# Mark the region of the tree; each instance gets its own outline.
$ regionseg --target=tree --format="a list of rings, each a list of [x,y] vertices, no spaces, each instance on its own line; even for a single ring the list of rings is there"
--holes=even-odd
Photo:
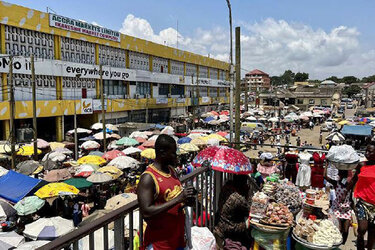
[[[375,82],[375,75],[371,75],[373,76],[370,76],[362,78],[361,82],[368,83]]]
[[[280,85],[282,84],[281,77],[277,76],[272,76],[270,80],[271,81],[271,85],[276,86]]]
[[[290,70],[286,70],[281,77],[281,80],[282,84],[293,85],[294,83],[295,73],[294,73]]]
[[[301,73],[299,72],[295,74],[294,81],[297,82],[304,82],[309,79],[309,74],[304,72]]]
[[[351,85],[349,84],[355,83],[359,81],[359,79],[353,76],[346,76],[342,78],[342,82],[344,82],[346,84]]]
[[[355,85],[350,85],[352,86],[346,87],[343,89],[343,94],[347,95],[350,98],[355,95],[360,93],[361,92],[361,88],[359,86]]]

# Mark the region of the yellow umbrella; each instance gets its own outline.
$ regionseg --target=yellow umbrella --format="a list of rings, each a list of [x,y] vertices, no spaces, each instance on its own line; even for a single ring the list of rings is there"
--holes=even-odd
[[[65,144],[58,142],[51,142],[50,145],[51,150],[53,151],[57,149],[58,148],[64,148],[65,146]]]
[[[348,122],[350,121],[344,120],[342,121],[341,121],[337,124],[341,125],[345,125],[351,122]]]
[[[192,140],[190,143],[195,145],[198,146],[203,146],[207,145],[206,139],[205,141],[202,136],[201,138],[197,138]]]
[[[21,147],[17,153],[17,155],[24,156],[30,156],[34,154],[34,147],[32,146],[24,146],[22,147]],[[41,150],[37,149],[37,154],[41,154],[42,152]]]
[[[34,194],[40,198],[47,198],[56,197],[62,195],[75,195],[79,193],[79,190],[75,187],[62,182],[58,183],[57,182],[55,183],[51,183],[44,186],[38,190],[38,191]]]
[[[156,157],[155,149],[149,148],[141,152],[141,156],[148,159],[155,159]]]
[[[103,164],[106,163],[106,160],[99,156],[93,155],[86,155],[88,156],[81,157],[77,162],[79,165],[84,164],[91,164],[98,165],[98,166]]]
[[[207,141],[211,139],[215,139],[221,142],[223,141],[227,141],[225,138],[217,134],[211,134],[205,137],[202,138]]]
[[[96,171],[99,172],[104,173],[109,175],[114,179],[116,179],[120,177],[123,173],[121,170],[114,166],[107,166],[100,168]]]
[[[200,150],[199,147],[191,143],[183,143],[185,144],[181,144],[179,148],[181,148],[179,149],[187,152],[195,152]]]

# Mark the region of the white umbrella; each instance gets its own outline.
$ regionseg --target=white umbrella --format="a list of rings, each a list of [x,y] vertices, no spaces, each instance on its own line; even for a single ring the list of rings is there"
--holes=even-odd
[[[7,201],[3,200],[0,199],[0,221],[6,221],[8,217],[14,216],[18,213],[17,212],[12,205],[10,205]]]
[[[91,128],[91,129],[95,130],[98,130],[103,129],[103,124],[101,123],[96,123],[92,125]]]
[[[213,125],[218,125],[222,122],[219,120],[211,120],[213,121],[209,121],[208,124]]]
[[[100,144],[98,142],[94,141],[87,141],[85,142],[81,145],[82,150],[83,149],[89,150],[92,149],[96,149],[100,148]]]
[[[123,149],[125,150],[121,151],[127,155],[137,153],[139,153],[143,151],[138,148],[132,147],[127,147],[129,148]]]
[[[121,136],[117,134],[114,133],[110,135],[110,138],[119,139],[121,139]]]
[[[101,132],[94,134],[93,137],[98,140],[103,140],[104,138],[104,133],[102,132]],[[106,139],[111,138],[111,135],[108,133],[106,133]]]
[[[266,118],[262,117],[257,120],[263,121],[266,121],[268,119]]]
[[[173,135],[174,133],[174,129],[170,126],[166,126],[161,132],[161,134]]]
[[[113,180],[112,176],[106,173],[98,172],[96,172],[94,173],[86,179],[88,181],[94,183],[103,183],[108,182]]]
[[[58,152],[52,152],[47,154],[43,157],[42,161],[45,161],[50,160],[56,162],[61,162],[65,160],[66,159],[66,155],[62,153]]]
[[[212,139],[207,140],[207,144],[211,146],[219,146],[220,145],[220,141],[216,139],[212,138]]]
[[[25,241],[24,237],[20,235],[13,231],[12,232],[2,233],[0,235],[0,248],[1,250],[6,249],[13,249],[13,248],[18,246]]]
[[[139,163],[139,161],[138,161],[133,158],[126,156],[121,156],[117,157],[108,163],[108,166],[114,166],[120,169],[123,169],[134,168],[138,167]]]
[[[375,127],[375,121],[373,121],[368,124],[369,125],[373,127]]]
[[[97,250],[104,250],[104,240],[103,238],[104,232],[102,227],[94,232],[94,249]],[[80,242],[78,244],[80,250],[87,250],[91,249],[90,246],[89,240],[89,236],[87,236],[78,241]],[[108,230],[108,242],[107,249],[114,249],[114,231],[112,230]]]
[[[273,118],[269,118],[268,121],[273,122],[278,122],[279,120],[279,118],[277,117],[271,117]]]
[[[0,166],[0,177],[8,173],[9,170],[5,169],[5,168]]]
[[[50,218],[41,218],[36,221],[26,225],[23,233],[25,237],[29,238],[33,240],[53,240],[74,230],[73,221],[65,219],[61,217],[52,217]]]
[[[246,120],[251,121],[255,121],[258,119],[256,117],[252,116],[248,117],[247,116]]]
[[[106,128],[113,131],[119,131],[118,127],[116,125],[110,124],[106,124]]]
[[[337,132],[333,132],[329,134],[326,138],[328,140],[333,140],[334,136],[337,142],[337,140],[340,141],[344,141],[345,139],[344,135],[340,134],[342,133]]]
[[[51,241],[40,240],[38,241],[32,241],[23,243],[16,248],[15,250],[35,250],[44,245],[50,242]]]
[[[303,112],[300,116],[312,117],[313,116],[312,112],[308,111],[307,112]]]
[[[111,142],[110,143],[107,148],[110,150],[112,149],[116,149],[120,147],[120,146],[116,144],[117,142],[117,140],[115,140]]]
[[[68,155],[73,154],[73,151],[72,151],[67,148],[55,148],[57,149],[53,150],[53,152],[56,152]]]
[[[88,134],[92,133],[92,131],[88,129],[81,128],[77,128],[77,132],[78,134],[82,133],[86,133]],[[66,133],[70,135],[75,133],[75,130],[73,129],[71,130],[70,130]]]
[[[152,141],[156,141],[159,135],[155,135],[151,137],[147,140]]]
[[[136,132],[132,132],[129,137],[132,138],[140,137],[143,138],[147,139],[148,137],[145,133],[138,131],[134,131]]]

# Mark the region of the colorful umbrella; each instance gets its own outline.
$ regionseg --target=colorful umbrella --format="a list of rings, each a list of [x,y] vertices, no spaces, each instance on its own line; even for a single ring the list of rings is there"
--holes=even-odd
[[[64,183],[65,183],[72,186],[76,187],[78,189],[85,189],[90,187],[94,184],[92,182],[88,181],[84,178],[70,178],[72,179],[65,180]]]
[[[43,207],[45,203],[45,200],[38,198],[40,197],[34,196],[29,196],[24,198],[15,204],[14,208],[16,209],[18,215],[23,216],[35,213]]]
[[[248,174],[252,173],[252,167],[248,158],[244,154],[237,150],[224,146],[213,146],[201,151],[194,159],[192,163],[193,167],[201,167],[204,162],[208,161],[211,165],[213,169],[219,171],[228,173],[241,174]]]
[[[361,118],[360,121],[360,122],[367,123],[371,122],[371,120],[367,117],[363,117],[365,118]]]
[[[125,149],[122,151],[125,155],[130,155],[136,153],[141,153],[142,151],[141,149],[133,147],[129,147]]]
[[[147,139],[148,137],[145,133],[138,131],[132,132],[129,137],[132,138],[141,137]]]
[[[97,173],[104,173],[110,175],[114,180],[120,177],[123,173],[121,170],[114,166],[106,166],[104,167],[103,167],[97,170]]]
[[[141,146],[136,147],[142,151],[146,149],[145,147],[141,145]]]
[[[116,150],[112,150],[107,152],[101,157],[108,161],[110,161],[120,156],[126,156],[122,151]]]
[[[89,176],[98,169],[99,169],[99,167],[98,165],[90,164],[83,164],[79,166],[75,169],[75,172],[74,176],[77,177],[85,177],[85,178]]]
[[[94,136],[91,135],[86,137],[80,138],[79,137],[79,141],[85,141],[83,142],[88,141],[92,141],[96,139]]]
[[[28,160],[21,162],[16,165],[16,171],[22,174],[26,175],[30,175],[34,173],[38,168],[38,167],[42,165],[38,162],[33,160]]]
[[[150,141],[156,141],[159,135],[155,135],[151,137],[147,140]]]
[[[139,164],[139,161],[138,161],[133,158],[126,156],[121,156],[114,159],[107,164],[110,166],[114,166],[120,169],[135,168],[137,168]]]
[[[217,139],[218,141],[223,142],[227,141],[225,138],[217,134],[211,134],[203,138],[203,139],[208,141],[210,139]]]
[[[203,137],[201,138],[197,138],[192,140],[190,143],[195,145],[198,146],[203,146],[207,145],[206,139],[205,141],[203,138]]]
[[[342,121],[341,121],[337,124],[341,125],[345,125],[350,123],[350,121],[344,120]]]
[[[228,134],[227,132],[222,131],[215,133],[220,136],[225,138]]]
[[[114,210],[118,208],[126,205],[133,201],[137,200],[137,195],[132,193],[122,193],[124,194],[120,194],[113,197],[108,200],[107,199],[106,205],[104,209],[107,210]]]
[[[50,182],[57,182],[65,180],[72,178],[72,176],[68,169],[64,168],[66,169],[57,169],[48,171],[48,173],[44,175],[44,180]]]
[[[154,148],[155,146],[155,141],[151,140],[149,140],[145,142],[142,144],[143,147],[148,148]]]
[[[94,183],[103,183],[108,182],[113,180],[112,176],[108,174],[100,172],[96,172],[92,174],[92,175],[87,178],[87,181]]]
[[[188,137],[183,137],[179,139],[178,139],[177,143],[179,144],[190,143],[190,142],[192,139]]]
[[[106,159],[105,161],[102,157],[94,155],[89,155],[82,157],[79,159],[78,159],[77,163],[81,165],[82,164],[88,164],[101,165],[106,163]]]
[[[221,111],[220,114],[220,115],[224,115],[229,116],[229,114],[230,114],[228,110],[223,110],[225,111]]]
[[[34,147],[29,145],[24,145],[26,146],[21,147],[17,153],[17,155],[24,156],[32,156],[34,153]],[[39,148],[37,151],[37,154],[41,154],[42,152]]]
[[[116,142],[117,145],[130,146],[134,146],[139,144],[139,142],[135,139],[127,137],[124,137],[122,138]]]
[[[148,148],[141,152],[141,156],[148,159],[154,159],[156,158],[156,154],[154,149]]]
[[[215,118],[211,116],[208,117],[203,120],[205,123],[209,123],[211,121],[215,120]]]
[[[0,249],[5,250],[9,249],[13,249],[17,247],[25,241],[23,240],[25,240],[23,236],[17,234],[16,232],[12,231],[13,232],[9,232],[1,234],[0,235]]]
[[[188,137],[192,139],[195,139],[200,138],[206,136],[206,134],[196,133],[192,133],[187,136]]]
[[[42,199],[47,198],[62,196],[67,195],[75,195],[79,193],[79,190],[73,186],[69,185],[65,183],[51,183],[44,186],[37,191],[36,190],[35,195]]]
[[[185,144],[181,144],[179,147],[179,149],[187,152],[196,152],[200,150],[199,147],[194,144],[190,143],[183,143]]]
[[[8,218],[13,216],[16,215],[16,211],[13,207],[13,206],[8,203],[8,202],[4,200],[0,200],[0,221],[6,221],[7,219]]]
[[[91,150],[100,148],[100,144],[98,142],[94,141],[88,141],[84,142],[81,146],[81,148],[87,150]]]
[[[53,217],[49,218],[41,218],[36,221],[26,225],[23,233],[25,237],[29,238],[33,240],[53,240],[62,236],[74,230],[74,227],[72,221],[59,217]]]
[[[335,137],[339,138],[340,141],[345,141],[345,139],[344,135],[343,135],[339,132],[334,132],[330,134],[326,137],[326,140],[331,140]]]
[[[137,140],[138,143],[143,143],[148,140],[142,137],[136,137],[135,140]]]

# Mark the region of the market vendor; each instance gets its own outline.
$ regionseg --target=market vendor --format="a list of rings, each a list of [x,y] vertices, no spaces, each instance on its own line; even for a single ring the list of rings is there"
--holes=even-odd
[[[354,197],[356,201],[355,209],[358,221],[357,249],[365,249],[364,235],[368,232],[367,249],[373,249],[375,241],[375,143],[373,140],[367,147],[365,155],[367,162],[359,164],[357,168],[354,176],[348,186],[349,191],[354,187]]]
[[[264,182],[266,178],[272,174],[277,173],[281,172],[280,171],[277,167],[272,160],[273,158],[273,157],[272,153],[266,152],[264,154],[263,152],[260,156],[261,161],[260,162],[257,166],[257,172],[260,173],[261,176],[263,181]]]

